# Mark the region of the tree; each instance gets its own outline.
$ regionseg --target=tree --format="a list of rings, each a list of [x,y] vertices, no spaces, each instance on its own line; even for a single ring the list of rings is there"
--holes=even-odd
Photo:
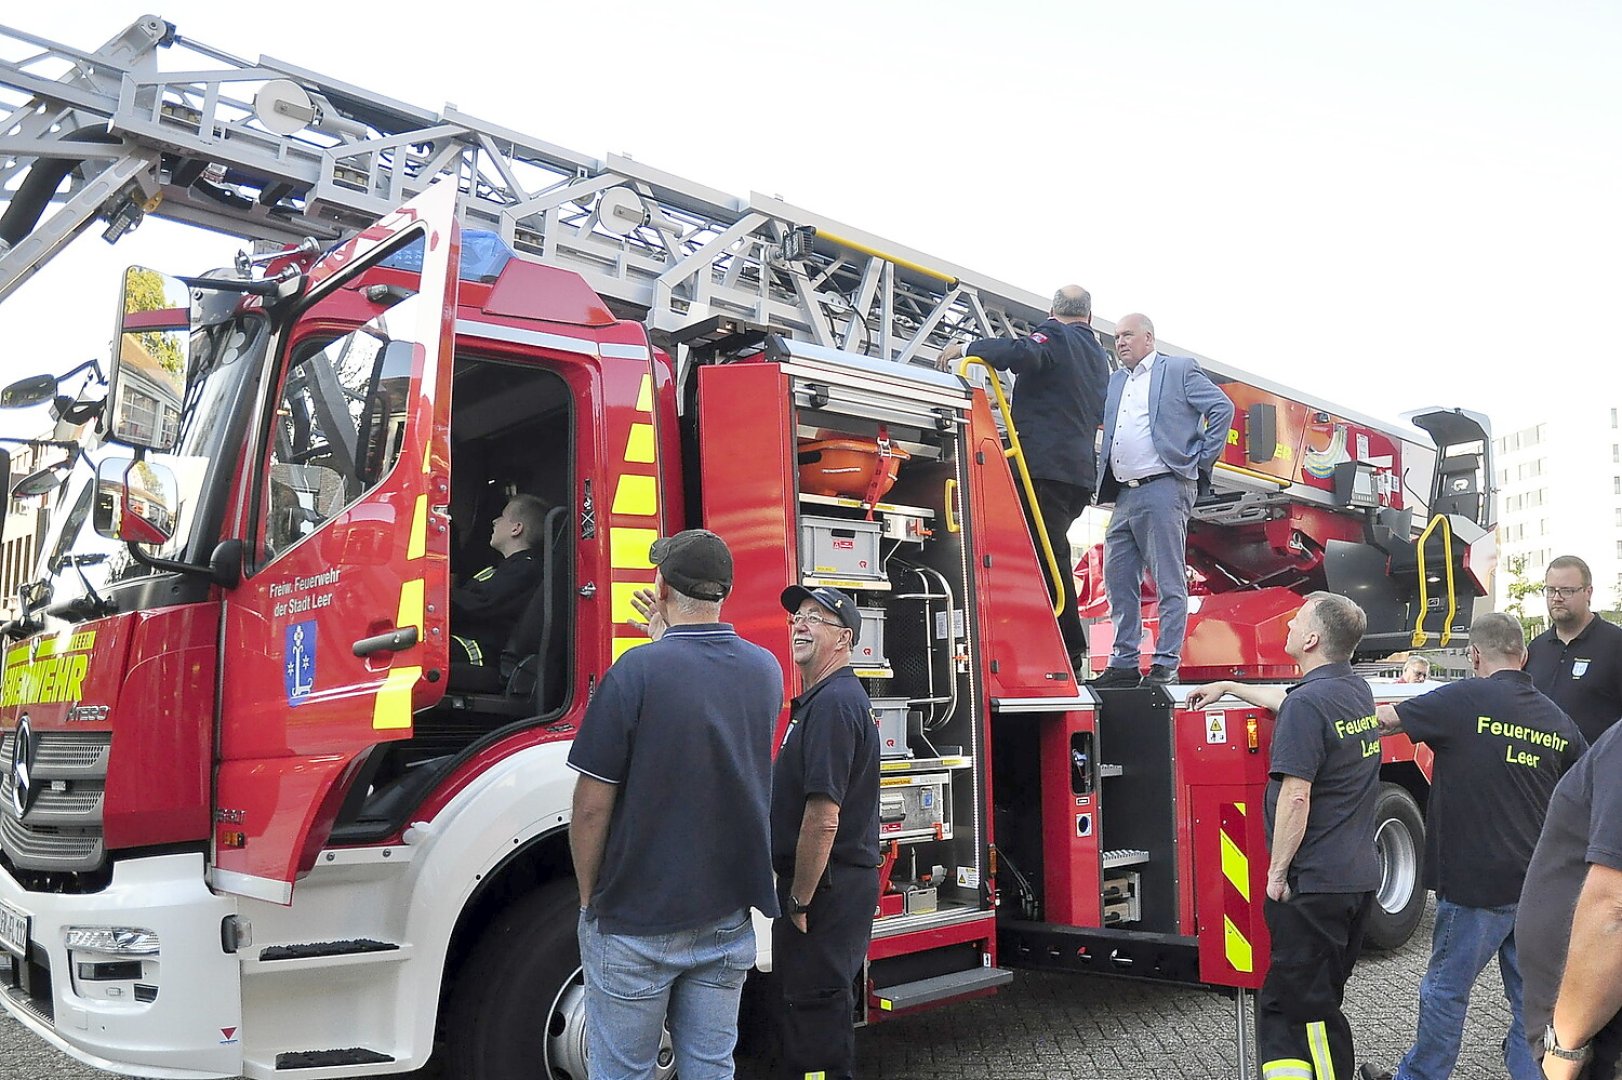
[[[165,278],[156,271],[132,267],[125,274],[124,310],[126,315],[171,309],[177,305],[166,295]],[[136,333],[141,344],[162,370],[172,375],[184,377],[184,351],[170,334],[162,331],[149,330]]]
[[[1542,582],[1528,580],[1526,573],[1528,560],[1526,555],[1514,555],[1507,560],[1507,569],[1509,577],[1508,592],[1509,600],[1505,606],[1505,613],[1515,618],[1521,625],[1528,642],[1546,627],[1546,616],[1528,614],[1526,610],[1526,598],[1541,596],[1543,587]]]

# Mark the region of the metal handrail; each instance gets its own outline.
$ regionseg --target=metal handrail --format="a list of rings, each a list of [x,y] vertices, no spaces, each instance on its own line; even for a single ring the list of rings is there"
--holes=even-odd
[[[1438,514],[1426,525],[1417,542],[1417,571],[1419,579],[1419,611],[1411,640],[1412,646],[1416,648],[1424,645],[1429,636],[1423,627],[1428,610],[1428,576],[1426,572],[1425,545],[1431,533],[1440,526],[1442,530],[1446,566],[1445,575],[1448,599],[1448,609],[1445,624],[1439,634],[1439,646],[1446,647],[1450,642],[1453,622],[1457,609],[1457,595],[1455,590],[1452,551],[1452,531],[1447,516]]]
[[[984,367],[989,375],[988,383],[1007,432],[1010,444],[1004,451],[1004,456],[1015,463],[1016,469],[1027,498],[1037,537],[1054,589],[1053,613],[1057,617],[1062,613],[1065,593],[1061,571],[1051,545],[1017,431],[1013,422],[1010,409],[995,368],[982,358],[973,356],[964,356],[959,365],[958,374],[966,378],[969,368],[974,365]]]

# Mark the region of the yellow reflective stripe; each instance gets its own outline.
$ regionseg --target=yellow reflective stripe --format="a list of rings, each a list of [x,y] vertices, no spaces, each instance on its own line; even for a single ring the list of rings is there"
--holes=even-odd
[[[1307,1039],[1317,1080],[1337,1080],[1328,1043],[1326,1025],[1322,1020],[1306,1024]]]
[[[484,660],[481,645],[474,639],[456,635],[452,635],[452,640],[461,646],[467,658],[467,662],[476,666],[483,666]]]
[[[1241,815],[1247,814],[1246,804],[1242,802],[1233,804]]]
[[[656,461],[654,430],[650,423],[632,423],[630,430],[624,459],[628,462],[641,463],[652,463]]]
[[[1221,863],[1223,874],[1236,889],[1244,900],[1248,902],[1250,897],[1248,858],[1226,832],[1219,832],[1221,849]]]
[[[632,605],[631,598],[639,589],[651,589],[651,584],[635,582],[612,582],[611,587],[611,621],[618,627],[634,619],[640,622],[641,618]]]
[[[647,373],[642,376],[635,408],[640,412],[651,413],[653,405],[653,385],[651,373]]]
[[[648,559],[649,549],[658,536],[657,529],[631,528],[614,528],[610,530],[611,566],[615,569],[652,569],[653,565]]]
[[[421,666],[390,668],[383,685],[379,689],[374,705],[373,724],[374,730],[390,730],[409,729],[412,725],[412,689],[423,672]]]
[[[1272,1061],[1264,1062],[1262,1066],[1263,1080],[1313,1080],[1313,1069],[1309,1062],[1299,1059],[1280,1059]]]
[[[893,1011],[893,1003],[890,999],[884,998],[879,998],[879,1003],[881,1011]]]
[[[805,1072],[803,1080],[826,1080],[826,1071]]]
[[[1225,954],[1228,962],[1235,971],[1244,972],[1253,972],[1253,950],[1251,945],[1229,917],[1224,915],[1225,941]]]
[[[39,641],[36,649],[26,644],[11,649],[6,655],[6,663],[14,663],[34,659],[41,659],[62,653],[84,651],[92,648],[96,638],[96,630],[75,632],[63,631]]]
[[[611,511],[616,515],[653,516],[658,512],[657,482],[653,476],[625,474],[620,477]]]
[[[495,575],[495,567],[492,566],[484,568],[475,574],[472,580],[476,582],[482,582],[490,580]]]
[[[633,648],[650,643],[647,637],[617,637],[612,640],[612,659],[616,661],[626,652]]]
[[[407,560],[423,558],[426,552],[427,510],[427,494],[419,494],[416,499],[407,553]]]
[[[420,638],[424,628],[424,599],[425,583],[421,578],[402,582],[400,600],[396,623],[397,628],[416,627]]]

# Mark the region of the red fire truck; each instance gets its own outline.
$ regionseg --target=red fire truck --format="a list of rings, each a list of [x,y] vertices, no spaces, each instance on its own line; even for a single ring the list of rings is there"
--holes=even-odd
[[[101,1069],[178,1077],[372,1075],[418,1068],[439,1045],[454,1077],[585,1076],[564,757],[595,685],[617,656],[639,644],[629,597],[652,580],[652,538],[700,523],[729,540],[739,572],[724,616],[793,669],[777,594],[787,581],[836,584],[861,598],[865,678],[885,745],[880,821],[887,868],[856,1023],[991,993],[1023,966],[1075,968],[1246,991],[1266,968],[1262,813],[1270,716],[1232,703],[1188,711],[1183,687],[1093,693],[1071,674],[1020,508],[1021,469],[985,391],[925,363],[948,341],[1032,324],[1037,299],[830,224],[757,196],[749,209],[641,170],[622,160],[583,171],[534,220],[549,233],[475,231],[488,191],[439,159],[411,173],[413,199],[314,245],[274,243],[230,269],[181,280],[139,267],[127,274],[105,403],[60,396],[58,415],[90,423],[67,481],[22,618],[8,625],[0,694],[0,1004],[42,1039]],[[1490,440],[1480,417],[1441,409],[1414,418],[1429,440],[1210,365],[1239,408],[1214,495],[1200,506],[1189,549],[1197,599],[1184,675],[1287,678],[1281,627],[1309,590],[1354,594],[1371,613],[1370,654],[1425,638],[1462,640],[1491,568]],[[233,214],[252,236],[352,221],[368,204],[295,174],[296,152],[268,119],[224,122],[148,71],[105,102],[120,148],[80,150],[142,160],[85,218],[121,214],[149,180],[176,217]],[[519,491],[548,502],[541,581],[498,667],[468,673],[449,661],[451,577],[479,568],[487,522]],[[1418,919],[1425,761],[1401,738],[1385,740],[1380,941],[1399,945]],[[354,89],[305,73],[268,93],[265,118],[299,106],[377,125]],[[362,176],[329,147],[322,159],[370,198],[437,136],[395,134],[393,159],[373,140]],[[140,21],[106,47],[134,67],[167,33]],[[255,177],[226,131],[235,122],[279,150]],[[4,404],[51,400],[60,383],[49,375],[7,387]],[[83,208],[69,198],[35,229],[70,235]],[[822,485],[844,467],[895,475],[885,484]],[[183,144],[195,135],[230,166],[193,169]],[[0,287],[32,272],[0,260]],[[699,211],[734,223],[674,227]]]

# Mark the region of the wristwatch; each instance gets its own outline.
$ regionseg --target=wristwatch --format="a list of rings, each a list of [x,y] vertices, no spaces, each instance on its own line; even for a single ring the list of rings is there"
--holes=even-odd
[[[791,894],[789,898],[790,915],[806,914],[809,910],[809,905],[801,902],[799,899]]]
[[[1592,1053],[1592,1046],[1591,1042],[1577,1048],[1568,1049],[1560,1046],[1552,1022],[1546,1028],[1544,1039],[1544,1048],[1546,1053],[1562,1060],[1582,1063],[1587,1061]]]

